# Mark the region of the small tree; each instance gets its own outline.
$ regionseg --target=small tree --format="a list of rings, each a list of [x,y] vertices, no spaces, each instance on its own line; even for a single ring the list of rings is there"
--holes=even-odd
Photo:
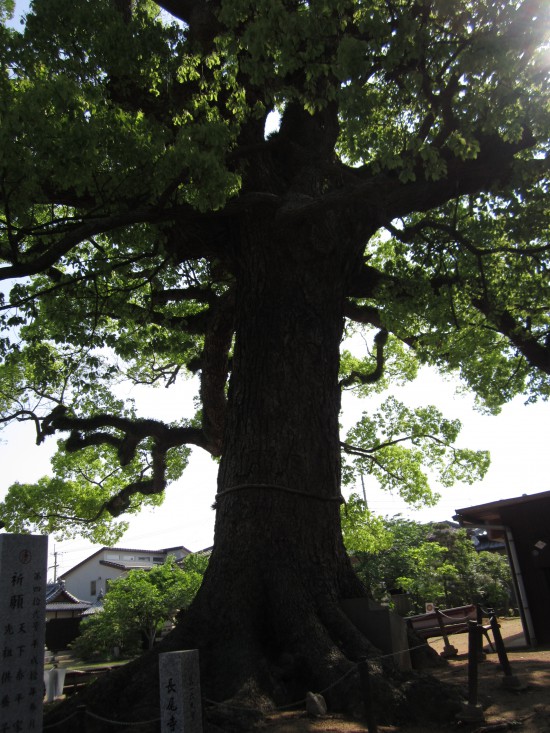
[[[486,551],[477,553],[476,562],[476,588],[477,596],[476,600],[485,606],[502,612],[507,610],[512,596],[512,581],[509,562],[506,557]]]
[[[90,657],[95,653],[109,654],[114,647],[119,647],[125,655],[132,655],[140,649],[144,637],[148,648],[152,648],[158,633],[165,623],[173,619],[177,611],[188,607],[198,591],[207,562],[207,558],[193,559],[189,557],[182,570],[170,556],[163,565],[154,567],[150,570],[138,569],[130,571],[127,575],[112,582],[105,600],[103,610],[86,622],[82,633],[72,646],[79,656]]]
[[[446,548],[434,541],[424,542],[420,547],[411,550],[411,559],[414,570],[410,577],[402,576],[397,579],[398,584],[405,590],[410,593],[417,611],[423,611],[425,602],[429,601],[439,604],[449,605],[449,585],[456,581],[458,572],[455,566],[447,558],[448,552]]]
[[[428,534],[428,527],[402,517],[384,518],[377,516],[368,510],[365,502],[356,494],[351,495],[341,513],[342,530],[345,546],[352,557],[355,570],[372,598],[378,601],[383,600],[391,590],[399,587],[398,579],[402,576],[412,576],[414,572],[413,548],[417,548],[425,541]]]
[[[409,592],[415,611],[423,611],[426,601],[450,607],[476,602],[500,609],[505,607],[510,596],[511,583],[510,570],[506,558],[486,552],[477,553],[465,529],[457,529],[445,523],[423,524],[397,516],[392,518],[381,518],[368,511],[365,502],[353,494],[342,512],[342,526],[345,545],[353,558],[355,569],[372,597],[381,602],[392,590],[399,589]]]

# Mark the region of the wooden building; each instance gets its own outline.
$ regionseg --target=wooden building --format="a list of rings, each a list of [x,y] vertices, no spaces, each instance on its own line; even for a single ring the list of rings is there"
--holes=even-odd
[[[526,638],[532,646],[545,645],[550,644],[550,491],[548,491],[456,510],[455,518],[464,528],[473,527],[487,528],[490,540],[504,540],[509,557]]]
[[[65,649],[80,633],[80,623],[83,612],[90,608],[91,603],[83,601],[72,594],[65,588],[65,584],[63,580],[47,585],[46,596],[46,648],[55,653]]]

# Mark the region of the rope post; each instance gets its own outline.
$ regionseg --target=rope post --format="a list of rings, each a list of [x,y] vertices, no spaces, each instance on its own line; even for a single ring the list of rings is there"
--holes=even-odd
[[[476,612],[477,622],[480,632],[478,635],[478,650],[477,654],[479,662],[485,661],[487,657],[483,649],[483,635],[482,631],[483,623],[483,609],[478,603],[476,607]]]
[[[518,678],[513,675],[512,671],[500,630],[500,625],[495,614],[490,617],[490,623],[494,638],[500,665],[504,674],[502,682],[502,686],[507,689],[516,690],[521,689],[521,684]]]
[[[461,710],[457,717],[463,722],[472,723],[484,722],[484,716],[482,708],[478,701],[478,655],[479,643],[478,639],[481,634],[481,630],[476,621],[470,620],[468,622],[468,701],[462,705]]]
[[[443,615],[437,606],[434,610],[440,630],[441,635],[444,641],[444,648],[440,655],[441,657],[446,658],[455,657],[458,653],[458,649],[454,645],[450,644],[448,636],[446,632],[443,617]]]
[[[87,729],[87,724],[86,705],[79,705],[76,710],[77,716],[77,730],[81,733],[86,733]]]
[[[374,712],[372,706],[372,698],[370,680],[370,675],[368,663],[366,659],[365,659],[358,663],[361,688],[365,709],[365,717],[367,724],[368,733],[378,733],[377,725],[375,721]]]
[[[479,628],[477,622],[469,621],[468,624],[468,700],[469,704],[474,706],[478,704],[477,696],[478,678],[478,666]]]

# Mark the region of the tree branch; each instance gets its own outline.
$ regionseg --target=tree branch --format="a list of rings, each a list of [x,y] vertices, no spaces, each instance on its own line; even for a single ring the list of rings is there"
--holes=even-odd
[[[54,265],[75,246],[95,235],[133,224],[156,221],[166,217],[166,212],[162,212],[153,206],[145,208],[140,208],[106,217],[99,217],[75,226],[57,241],[47,248],[45,252],[42,244],[34,245],[25,255],[26,262],[19,262],[10,266],[0,268],[0,280],[25,277],[41,273]]]
[[[458,231],[454,225],[428,217],[412,225],[408,226],[403,229],[399,229],[391,224],[387,224],[386,227],[391,234],[404,243],[409,243],[413,242],[415,237],[419,235],[426,229],[430,229],[448,234],[458,245],[463,247],[475,256],[487,256],[497,254],[512,254],[520,256],[523,255],[535,256],[550,251],[550,244],[543,244],[534,246],[518,247],[505,246],[491,247],[479,247],[473,244],[471,240]],[[452,282],[456,283],[456,279]]]
[[[188,27],[188,38],[191,45],[204,53],[208,52],[213,46],[215,37],[221,31],[221,26],[217,18],[216,12],[219,8],[219,0],[162,0],[158,2],[159,6],[175,17],[184,22]]]
[[[151,296],[151,303],[154,305],[163,305],[172,302],[184,302],[190,300],[207,304],[212,304],[216,297],[214,293],[210,287],[196,286],[191,287],[170,289],[159,291],[154,291]]]
[[[171,427],[159,421],[151,419],[133,419],[107,414],[101,414],[86,418],[81,418],[69,415],[65,407],[58,407],[46,418],[42,422],[42,430],[45,436],[60,431],[73,431],[70,440],[76,451],[77,442],[80,447],[100,444],[95,435],[102,435],[104,442],[114,445],[119,449],[119,459],[122,465],[127,465],[133,458],[138,445],[141,441],[147,438],[153,438],[167,450],[171,448],[189,444],[197,445],[208,450],[203,432],[197,428],[187,427]],[[111,433],[97,433],[103,428],[112,428],[123,433],[124,439],[118,438]],[[84,437],[80,433],[92,433]]]
[[[118,516],[129,508],[131,497],[137,493],[148,495],[161,493],[166,488],[166,455],[169,449],[187,444],[194,444],[209,451],[210,447],[203,431],[193,428],[174,428],[152,419],[134,420],[113,415],[103,414],[87,418],[81,418],[69,415],[64,407],[58,407],[46,418],[42,421],[42,435],[71,430],[71,434],[65,445],[67,452],[74,452],[93,445],[110,445],[116,448],[121,466],[128,465],[135,456],[140,442],[147,438],[153,438],[152,457],[152,477],[130,483],[104,503],[98,514],[91,521],[96,521],[103,511],[107,511],[113,516]],[[123,434],[119,436],[101,429],[111,428]]]
[[[507,337],[510,341],[527,360],[531,366],[539,369],[547,374],[550,374],[550,336],[546,336],[544,345],[532,334],[528,327],[520,325],[507,310],[498,311],[491,306],[487,299],[473,300],[473,304],[501,334]]]
[[[340,381],[340,387],[343,388],[357,382],[361,384],[371,384],[375,383],[381,379],[383,375],[385,361],[384,356],[384,348],[387,342],[388,337],[388,333],[385,329],[381,329],[376,335],[374,340],[376,349],[376,365],[374,370],[368,374],[354,370],[345,378]]]
[[[203,428],[206,439],[213,455],[220,455],[225,424],[226,410],[226,387],[229,368],[229,352],[231,348],[234,329],[234,290],[231,289],[219,298],[218,302],[211,308],[211,313],[205,334],[204,348],[200,359],[201,375],[201,385],[200,392],[203,408]]]
[[[35,413],[29,410],[21,409],[12,414],[0,418],[0,423],[6,423],[13,420],[22,421],[32,420],[34,422],[37,434],[36,443],[38,445],[42,442],[43,436],[40,425],[40,419]]]

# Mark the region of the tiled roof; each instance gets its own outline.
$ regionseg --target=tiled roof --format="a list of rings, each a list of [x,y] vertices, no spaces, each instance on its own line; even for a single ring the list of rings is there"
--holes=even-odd
[[[46,604],[57,603],[61,603],[57,599],[63,598],[63,602],[70,604],[77,604],[81,602],[78,598],[66,590],[63,582],[60,583],[48,584],[46,592]]]
[[[99,563],[100,564],[104,566],[111,567],[117,569],[124,570],[128,569],[126,565],[120,562],[118,562],[107,560],[100,560]]]
[[[104,597],[101,593],[97,598],[82,614],[82,616],[88,616],[93,615],[102,611],[103,611],[103,603]]]
[[[141,569],[145,570],[149,570],[156,566],[149,563],[142,563],[134,561],[124,562],[125,561],[120,561],[100,560],[99,563],[101,565],[118,569],[125,571]]]
[[[50,603],[46,604],[46,612],[65,611],[84,611],[88,609],[91,604],[87,602],[82,601],[75,603]]]

